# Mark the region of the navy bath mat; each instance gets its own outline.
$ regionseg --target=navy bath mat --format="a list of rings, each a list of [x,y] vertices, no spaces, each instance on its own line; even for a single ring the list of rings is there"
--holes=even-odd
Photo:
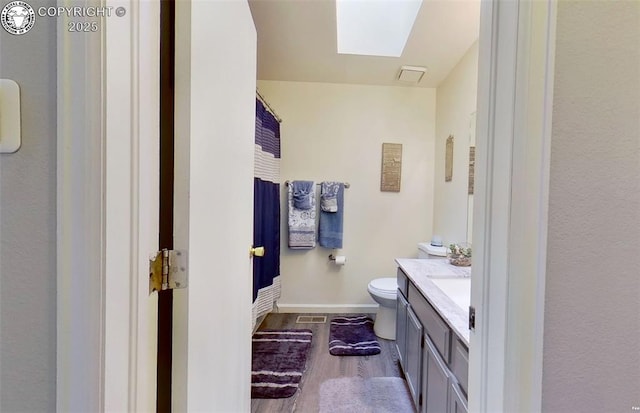
[[[312,331],[307,329],[300,329],[296,330],[267,330],[257,331],[252,338],[252,373],[251,398],[285,398],[293,396],[298,388],[305,368],[307,356],[311,347]]]
[[[330,325],[329,350],[330,354],[336,356],[362,356],[380,354],[381,348],[374,333],[373,326],[374,322],[371,318],[365,315],[355,315],[347,317],[337,317],[332,320]]]

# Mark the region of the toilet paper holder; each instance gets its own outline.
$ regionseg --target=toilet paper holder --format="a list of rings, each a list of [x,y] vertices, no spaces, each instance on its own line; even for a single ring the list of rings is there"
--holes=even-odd
[[[340,265],[345,265],[346,261],[346,257],[345,256],[330,254],[328,257],[330,261],[332,261],[337,265],[342,266]]]

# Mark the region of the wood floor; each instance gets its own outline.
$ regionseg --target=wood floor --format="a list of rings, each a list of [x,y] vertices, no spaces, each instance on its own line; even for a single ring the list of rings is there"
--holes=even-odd
[[[270,313],[257,330],[268,329],[309,329],[313,330],[312,346],[307,361],[306,370],[303,376],[299,389],[294,396],[284,399],[251,399],[251,412],[256,413],[269,413],[292,412],[309,413],[318,412],[320,384],[328,379],[346,377],[402,377],[398,364],[398,356],[395,347],[395,341],[386,340],[378,338],[382,350],[380,354],[371,356],[333,356],[329,354],[328,347],[330,320],[340,314],[327,314],[327,324],[296,324],[297,314]]]

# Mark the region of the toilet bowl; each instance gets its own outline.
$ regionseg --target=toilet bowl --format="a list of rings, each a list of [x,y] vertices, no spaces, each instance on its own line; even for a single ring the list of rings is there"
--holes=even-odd
[[[397,281],[395,277],[389,277],[387,278],[380,278],[372,280],[368,285],[368,291],[371,296],[379,305],[374,326],[374,331],[377,336],[384,339],[395,340],[396,324]]]

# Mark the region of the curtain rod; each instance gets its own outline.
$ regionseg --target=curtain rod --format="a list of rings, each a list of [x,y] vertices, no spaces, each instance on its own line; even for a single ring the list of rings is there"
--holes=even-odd
[[[345,188],[349,188],[350,186],[351,185],[347,182],[345,182],[344,185]],[[285,183],[286,186],[289,186],[290,182],[289,180],[286,180]],[[316,185],[320,185],[320,183],[316,183]]]
[[[282,118],[279,117],[275,111],[269,104],[266,100],[260,93],[258,89],[256,89],[256,94],[259,99],[268,109],[274,116],[276,120],[280,123],[283,123]]]

